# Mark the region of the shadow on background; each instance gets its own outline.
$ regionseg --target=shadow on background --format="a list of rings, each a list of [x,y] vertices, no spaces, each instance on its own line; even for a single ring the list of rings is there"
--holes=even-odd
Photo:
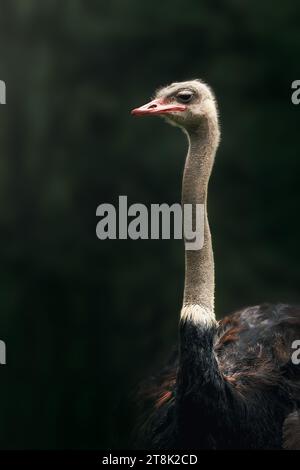
[[[118,195],[127,195],[129,203],[171,203],[180,201],[180,189],[186,142],[179,130],[169,128],[157,119],[136,120],[129,115],[130,108],[145,103],[157,86],[176,80],[201,77],[212,86],[218,98],[223,136],[210,186],[209,211],[216,258],[216,305],[219,318],[239,307],[264,301],[282,301],[299,302],[299,172],[300,168],[299,109],[291,104],[291,82],[299,77],[300,35],[295,13],[296,2],[263,2],[255,0],[246,5],[237,0],[180,2],[176,0],[162,2],[77,0],[67,1],[2,0],[0,23],[0,78],[7,84],[7,104],[0,107],[0,338],[7,343],[7,366],[1,366],[0,448],[83,448],[128,447],[136,404],[130,398],[138,382],[161,365],[177,338],[177,322],[182,295],[184,268],[183,248],[181,241],[101,241],[96,238],[96,207],[103,202],[117,203]]]

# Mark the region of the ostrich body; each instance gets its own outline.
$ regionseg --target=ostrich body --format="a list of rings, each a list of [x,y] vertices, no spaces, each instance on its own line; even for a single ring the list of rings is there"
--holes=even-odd
[[[196,449],[242,448],[253,449],[300,448],[300,365],[294,365],[291,360],[293,340],[300,339],[300,308],[284,305],[262,305],[245,308],[217,322],[214,310],[214,261],[207,212],[207,194],[208,184],[220,136],[215,98],[209,87],[200,80],[174,83],[158,91],[153,101],[131,112],[135,115],[164,115],[167,120],[183,129],[188,138],[189,148],[185,163],[182,187],[182,204],[205,204],[204,244],[202,249],[193,251],[185,249],[185,278],[184,295],[179,324],[179,347],[160,376],[150,381],[146,397],[147,406],[140,431],[143,437],[141,445],[146,448],[169,449],[175,448]]]

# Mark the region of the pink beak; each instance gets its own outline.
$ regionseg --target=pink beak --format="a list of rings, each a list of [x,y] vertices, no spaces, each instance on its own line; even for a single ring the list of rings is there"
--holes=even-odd
[[[144,115],[159,114],[163,114],[173,112],[181,112],[186,110],[186,106],[185,105],[175,104],[170,104],[166,103],[162,100],[158,99],[154,99],[154,100],[138,108],[133,109],[131,112],[132,115],[135,115],[139,116]]]

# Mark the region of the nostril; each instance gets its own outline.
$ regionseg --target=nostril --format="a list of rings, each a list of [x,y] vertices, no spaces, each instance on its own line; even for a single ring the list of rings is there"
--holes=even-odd
[[[149,109],[152,109],[157,107],[157,105],[155,104],[153,104],[149,106]]]

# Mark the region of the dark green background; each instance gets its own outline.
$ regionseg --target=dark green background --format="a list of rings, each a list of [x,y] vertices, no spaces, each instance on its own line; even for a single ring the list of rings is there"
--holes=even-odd
[[[0,0],[0,78],[7,83],[7,104],[0,107],[0,338],[7,343],[7,366],[0,366],[0,448],[84,448],[127,447],[136,406],[130,397],[138,382],[161,365],[176,340],[183,281],[183,250],[181,241],[99,241],[95,235],[97,206],[104,202],[116,203],[119,194],[127,195],[130,203],[178,202],[186,143],[180,131],[166,126],[158,119],[133,119],[128,112],[131,108],[145,102],[157,86],[182,79],[203,78],[213,87],[219,102],[222,138],[210,186],[209,211],[216,258],[216,305],[219,318],[237,307],[264,301],[299,301],[299,183],[300,155],[299,128],[300,108],[291,104],[291,81],[300,78],[299,63],[300,41],[297,1],[188,0],[171,0],[144,2],[140,0]]]

